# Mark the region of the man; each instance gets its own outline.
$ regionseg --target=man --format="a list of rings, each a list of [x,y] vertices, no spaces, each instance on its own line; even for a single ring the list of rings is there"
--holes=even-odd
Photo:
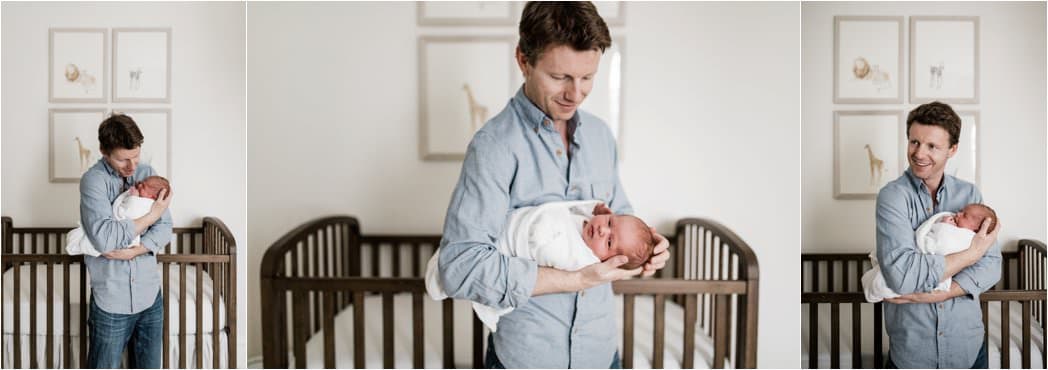
[[[922,105],[911,111],[907,119],[908,156],[909,168],[904,174],[881,189],[877,199],[876,213],[877,233],[877,254],[887,286],[903,296],[888,300],[884,314],[891,347],[886,368],[987,368],[987,363],[979,295],[993,286],[1001,276],[1001,251],[995,243],[1001,223],[989,231],[990,219],[986,219],[967,250],[946,256],[921,254],[916,247],[914,230],[932,215],[944,211],[957,212],[969,203],[982,203],[981,193],[974,185],[944,173],[947,160],[956,153],[961,127],[960,117],[947,105],[937,102]],[[952,279],[950,292],[933,291],[934,286],[947,279]]]
[[[459,180],[447,211],[439,259],[440,279],[450,297],[474,301],[494,307],[515,307],[513,312],[501,318],[498,331],[489,337],[486,367],[595,368],[618,367],[613,294],[609,282],[641,274],[648,275],[663,267],[669,256],[667,240],[660,236],[653,256],[644,267],[631,270],[618,269],[628,258],[620,255],[573,272],[538,266],[534,261],[501,255],[494,246],[508,214],[514,209],[553,201],[601,199],[616,213],[633,213],[618,176],[615,140],[605,123],[578,108],[592,88],[602,52],[612,43],[608,30],[592,3],[527,3],[519,27],[520,38],[515,57],[526,81],[503,110],[474,135],[468,148]]]
[[[167,209],[172,195],[163,189],[147,215],[135,220],[116,220],[112,213],[112,203],[116,197],[142,179],[157,174],[149,165],[139,165],[139,156],[144,139],[136,123],[127,115],[115,114],[102,122],[99,128],[99,139],[102,158],[82,176],[80,186],[81,199],[80,214],[86,236],[102,255],[98,257],[83,256],[90,276],[92,292],[89,320],[90,332],[89,368],[115,368],[120,366],[122,352],[131,340],[133,368],[160,368],[163,352],[162,344],[163,309],[160,291],[161,278],[157,267],[156,254],[169,243],[172,233],[171,216]],[[129,246],[130,242],[140,234],[142,244]]]

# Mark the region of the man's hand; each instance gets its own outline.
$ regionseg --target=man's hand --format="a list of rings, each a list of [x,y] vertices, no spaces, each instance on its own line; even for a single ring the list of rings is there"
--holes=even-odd
[[[951,287],[949,291],[935,291],[924,293],[913,293],[894,298],[887,298],[885,301],[896,304],[919,303],[938,303],[957,297],[967,294],[955,281],[951,281]]]
[[[168,193],[167,189],[161,189],[159,193],[157,198],[152,205],[150,212],[154,214],[158,218],[160,218],[165,210],[169,207],[172,196],[172,194]]]
[[[983,256],[994,243],[997,239],[998,233],[1001,228],[999,221],[992,232],[988,230],[992,218],[987,217],[982,223],[980,229],[973,238],[971,243],[969,249],[974,249],[978,255],[977,260]]]
[[[648,277],[654,275],[656,271],[663,268],[670,256],[668,240],[663,236],[657,232],[655,228],[650,228],[658,243],[653,249],[653,255],[650,257],[648,262],[643,265],[643,270],[642,277]]]
[[[620,255],[608,259],[600,263],[595,263],[578,270],[575,274],[579,289],[577,290],[584,290],[599,285],[635,276],[641,273],[641,268],[637,268],[632,270],[625,270],[618,268],[628,262],[628,257]]]
[[[108,259],[115,260],[130,260],[149,251],[141,245],[135,245],[128,248],[123,248],[110,251],[102,254],[102,256]]]

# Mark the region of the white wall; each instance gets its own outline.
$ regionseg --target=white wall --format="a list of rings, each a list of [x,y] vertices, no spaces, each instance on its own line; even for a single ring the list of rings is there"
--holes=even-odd
[[[1003,226],[999,239],[1006,250],[1014,250],[1018,238],[1030,238],[1044,241],[1046,237],[1046,150],[1046,106],[1045,3],[803,3],[802,8],[802,170],[802,252],[865,252],[873,249],[875,241],[874,200],[833,200],[833,110],[884,109],[910,111],[915,104],[833,104],[833,15],[905,15],[903,81],[908,81],[909,49],[909,17],[916,15],[960,15],[980,17],[980,104],[953,104],[956,110],[979,110],[981,117],[981,190],[986,202],[997,211]],[[904,87],[904,96],[908,102],[908,88]]]
[[[798,322],[776,318],[799,316],[797,307],[799,180],[797,118],[799,114],[797,92],[799,80],[798,4],[628,3],[626,26],[613,28],[613,32],[627,35],[624,122],[626,156],[621,166],[622,180],[639,215],[669,234],[676,219],[687,216],[712,217],[733,229],[754,247],[761,264],[761,304],[759,328],[759,365],[763,367],[796,367],[796,354],[778,349],[796,340],[774,333],[797,332]],[[301,223],[327,214],[357,215],[365,233],[440,233],[448,202],[461,166],[461,162],[423,162],[418,159],[417,84],[417,33],[414,3],[303,4],[253,3],[247,5],[248,180],[249,244],[250,311],[247,322],[260,323],[257,277],[262,255],[271,242]],[[515,34],[515,27],[469,28],[466,33]],[[260,356],[262,337],[253,334],[249,343],[249,356]],[[428,27],[426,33],[452,33]]]
[[[246,264],[245,182],[244,67],[244,3],[20,3],[4,2],[2,18],[2,166],[2,214],[13,218],[15,226],[75,226],[78,220],[79,200],[78,185],[74,183],[50,183],[48,172],[48,109],[83,107],[170,107],[172,111],[171,136],[173,202],[171,208],[176,226],[199,225],[203,216],[214,216],[223,220],[234,234],[240,248],[239,266]],[[48,104],[48,27],[172,27],[171,104]],[[239,306],[241,354],[246,353],[246,305]],[[246,292],[247,280],[242,277],[238,280],[241,298]]]

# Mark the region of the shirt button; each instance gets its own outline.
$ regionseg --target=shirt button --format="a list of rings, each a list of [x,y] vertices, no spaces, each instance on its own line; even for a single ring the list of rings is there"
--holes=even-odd
[[[927,213],[928,212],[931,212],[931,208],[926,208]]]
[[[574,192],[578,191],[578,186],[574,185],[569,189]]]
[[[943,336],[944,334],[941,330],[938,334],[939,336]]]
[[[558,150],[557,148],[556,153],[558,156],[562,155],[562,152],[559,148]]]
[[[585,291],[581,291],[580,294],[580,296],[584,297],[585,295]]]
[[[535,127],[534,130],[535,133],[538,133],[538,127]]]
[[[938,306],[941,310],[942,308],[943,310],[944,306],[943,304],[939,304]]]

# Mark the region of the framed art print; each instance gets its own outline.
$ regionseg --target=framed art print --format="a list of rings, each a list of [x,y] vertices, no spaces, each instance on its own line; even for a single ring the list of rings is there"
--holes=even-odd
[[[903,141],[901,133],[903,114],[899,111],[835,111],[834,116],[834,198],[839,199],[874,199],[882,186],[897,177],[901,172],[902,163],[899,148]]]
[[[49,103],[105,103],[107,98],[107,73],[109,68],[107,55],[108,39],[108,30],[99,28],[50,28],[49,33]]]
[[[425,160],[456,160],[464,158],[466,148],[473,135],[485,122],[502,109],[518,88],[514,75],[518,69],[514,59],[515,38],[507,36],[420,36],[419,41],[419,76],[420,156]]]
[[[515,26],[519,11],[512,2],[504,1],[418,1],[417,8],[418,25],[423,26]]]
[[[113,102],[141,102],[170,103],[171,63],[171,28],[115,28],[113,34]]]
[[[901,76],[903,60],[903,17],[895,16],[835,16],[834,21],[834,103],[899,103],[903,101]]]
[[[936,100],[947,103],[979,103],[979,18],[972,16],[912,16],[910,22],[910,103],[920,104]]]
[[[81,175],[101,158],[98,140],[98,126],[106,116],[106,111],[102,109],[49,109],[49,180],[54,183],[73,182],[79,182]]]

